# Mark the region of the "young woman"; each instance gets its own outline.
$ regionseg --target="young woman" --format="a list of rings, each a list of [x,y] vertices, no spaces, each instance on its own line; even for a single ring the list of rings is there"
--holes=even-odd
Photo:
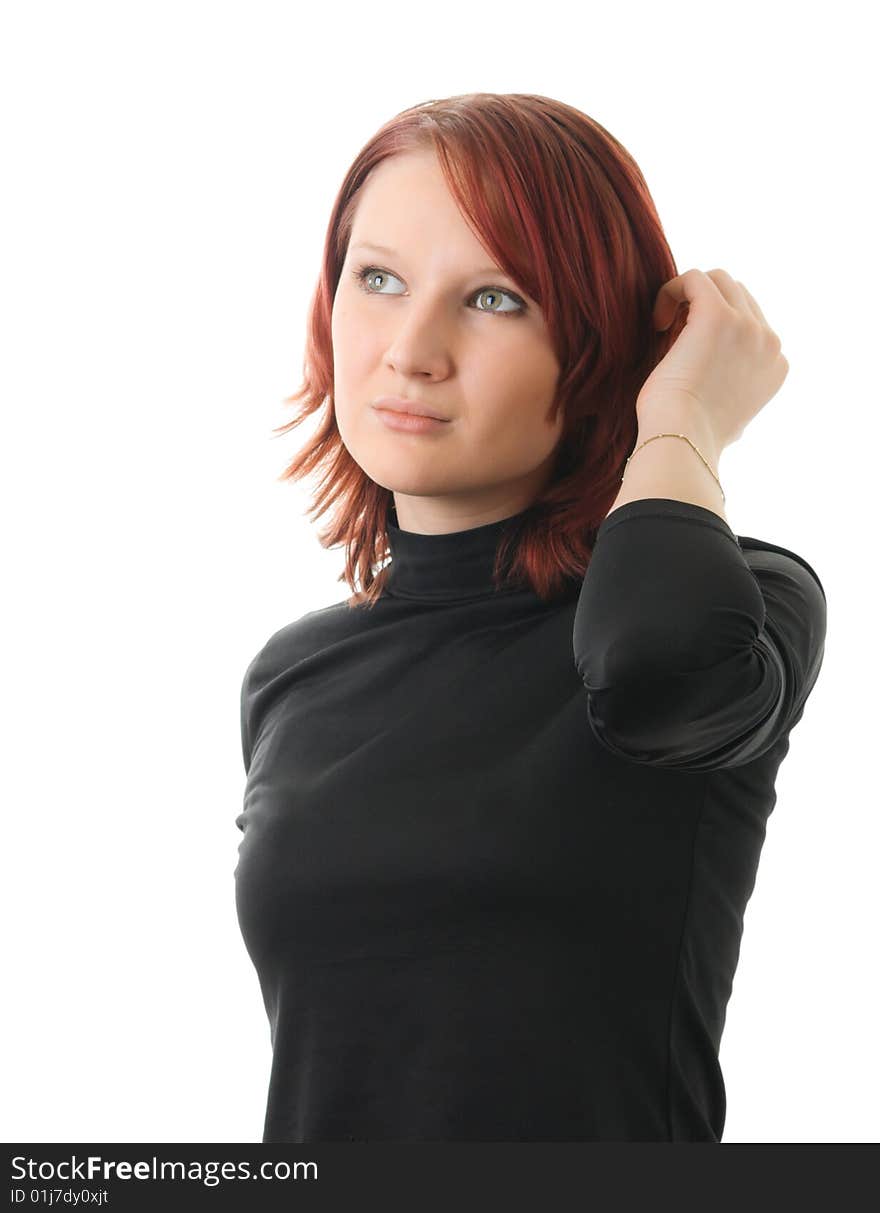
[[[723,270],[677,272],[644,180],[628,152],[599,124],[560,102],[537,96],[478,94],[415,106],[388,122],[356,157],[335,204],[311,315],[300,412],[281,432],[317,413],[319,424],[284,476],[322,475],[314,512],[333,511],[323,545],[345,545],[349,598],[287,624],[267,640],[244,674],[240,709],[246,781],[236,882],[237,913],[269,1016],[273,1054],[263,1141],[721,1141],[727,1104],[717,1055],[778,769],[822,664],[826,596],[810,564],[780,545],[733,534],[724,511],[718,457],[781,386],[788,369],[777,338],[747,289]]]

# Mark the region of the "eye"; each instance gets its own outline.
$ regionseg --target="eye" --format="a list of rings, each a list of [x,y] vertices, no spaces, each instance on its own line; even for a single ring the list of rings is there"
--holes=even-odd
[[[516,305],[512,310],[501,310],[497,308],[486,308],[480,307],[475,310],[489,314],[510,316],[523,314],[527,309],[525,301],[515,293],[500,287],[490,286],[480,287],[470,298],[476,299],[485,294],[496,297],[505,296],[514,301]],[[376,266],[366,265],[351,271],[359,287],[367,294],[378,294],[383,293],[368,286],[368,280],[377,276],[385,279],[390,278],[400,281],[395,275],[388,271]]]

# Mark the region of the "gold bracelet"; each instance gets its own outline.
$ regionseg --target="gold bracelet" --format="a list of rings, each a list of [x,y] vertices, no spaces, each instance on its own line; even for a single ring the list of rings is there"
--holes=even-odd
[[[726,498],[722,488],[720,480],[706,459],[692,441],[685,434],[659,433],[645,440],[637,446],[625,462],[624,468],[624,472],[621,479],[622,484],[629,461],[638,450],[647,443],[657,438],[672,436],[681,438],[688,442],[703,462],[710,473],[716,481],[721,492],[723,502],[726,502]]]

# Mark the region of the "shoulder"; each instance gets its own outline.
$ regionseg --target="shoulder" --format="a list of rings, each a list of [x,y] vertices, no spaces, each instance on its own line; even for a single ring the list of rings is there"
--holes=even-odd
[[[782,634],[799,638],[801,646],[808,648],[811,663],[820,652],[824,643],[827,623],[827,601],[824,587],[814,567],[803,555],[779,544],[749,536],[738,536],[741,552],[759,586],[764,600],[767,626]]]
[[[824,602],[826,597],[824,587],[814,567],[800,554],[790,549],[769,541],[748,536],[737,535],[737,539],[746,561],[754,572],[766,571],[771,574],[775,572],[795,579],[804,586],[815,587]]]
[[[289,669],[301,661],[313,656],[326,644],[335,642],[343,632],[356,627],[358,610],[349,607],[345,600],[329,606],[310,611],[273,632],[248,664],[243,679],[245,684],[258,680],[263,681],[275,671]]]
[[[268,711],[282,698],[293,682],[307,676],[311,665],[313,671],[321,666],[321,652],[358,626],[357,612],[344,601],[309,612],[273,632],[248,664],[242,678],[240,690],[241,736],[245,770],[249,770],[253,745]]]
[[[814,567],[803,555],[779,544],[748,536],[739,536],[741,551],[760,589],[764,605],[764,618],[760,634],[753,643],[774,660],[782,672],[782,683],[787,703],[786,712],[790,718],[797,719],[804,702],[812,690],[823,662],[827,627],[827,607],[824,587]]]

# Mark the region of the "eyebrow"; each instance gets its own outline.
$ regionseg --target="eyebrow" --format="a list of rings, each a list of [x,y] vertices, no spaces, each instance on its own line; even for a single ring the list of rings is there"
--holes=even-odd
[[[359,241],[350,247],[368,249],[390,257],[395,257],[399,255],[396,250],[382,245],[369,242]],[[508,273],[497,266],[488,266],[470,271],[475,274],[500,274],[511,277]]]

